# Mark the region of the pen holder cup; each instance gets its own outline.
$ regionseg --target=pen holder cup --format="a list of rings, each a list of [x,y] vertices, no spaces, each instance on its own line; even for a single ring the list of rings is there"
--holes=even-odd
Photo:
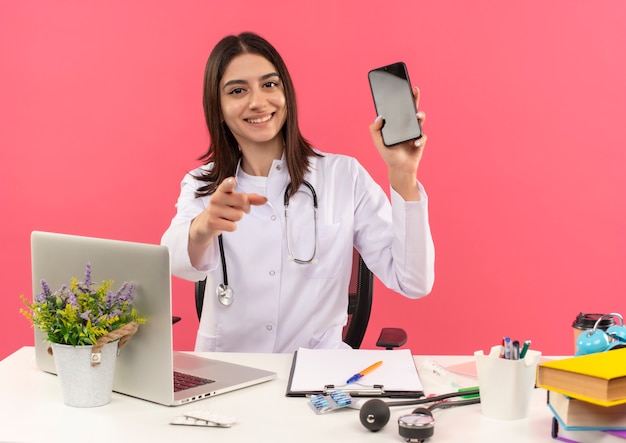
[[[475,351],[475,355],[482,412],[484,416],[502,420],[515,420],[528,418],[532,396],[535,386],[537,368],[541,355],[539,351],[528,350],[524,358],[519,360],[510,360],[499,357],[502,346],[493,346],[489,355],[484,355],[483,351]]]

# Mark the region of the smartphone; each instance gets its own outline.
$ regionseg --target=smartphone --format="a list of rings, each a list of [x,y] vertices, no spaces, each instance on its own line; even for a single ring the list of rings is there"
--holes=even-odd
[[[390,147],[411,140],[419,139],[423,135],[420,123],[416,116],[417,111],[405,62],[399,62],[371,70],[367,73],[377,115],[383,117],[382,137],[384,145]]]

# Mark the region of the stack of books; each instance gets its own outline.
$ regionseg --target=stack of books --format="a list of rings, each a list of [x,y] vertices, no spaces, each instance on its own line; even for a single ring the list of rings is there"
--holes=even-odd
[[[537,374],[537,386],[548,391],[547,403],[554,416],[552,433],[555,438],[559,430],[596,432],[601,431],[626,439],[626,349],[616,349],[610,351],[539,363]]]

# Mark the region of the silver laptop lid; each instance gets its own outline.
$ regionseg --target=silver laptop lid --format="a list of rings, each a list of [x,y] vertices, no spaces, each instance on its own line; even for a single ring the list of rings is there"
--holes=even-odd
[[[171,283],[169,250],[165,246],[36,231],[31,234],[33,296],[41,291],[41,279],[45,280],[53,291],[68,283],[73,276],[82,280],[87,262],[91,263],[92,281],[113,280],[115,289],[127,281],[135,283],[134,302],[138,312],[146,321],[123,349],[117,360],[113,387],[114,391],[165,405],[176,405],[245,387],[276,378],[276,373],[259,369],[173,352],[172,332]],[[210,384],[189,390],[174,392],[173,374],[175,368],[214,381]],[[54,361],[47,351],[48,343],[44,341],[45,335],[36,330],[35,335],[36,362],[39,368],[47,372],[56,373]]]
[[[68,283],[73,276],[82,280],[87,262],[91,263],[93,281],[114,280],[114,289],[126,282],[135,282],[135,307],[147,320],[122,350],[116,364],[114,386],[115,391],[164,404],[170,404],[173,400],[173,374],[171,314],[171,282],[168,249],[163,246],[34,231],[31,235],[33,294],[41,292],[40,280],[44,279],[53,291]],[[36,363],[42,370],[55,373],[54,359],[47,353],[48,343],[43,341],[45,335],[36,330],[35,337]]]

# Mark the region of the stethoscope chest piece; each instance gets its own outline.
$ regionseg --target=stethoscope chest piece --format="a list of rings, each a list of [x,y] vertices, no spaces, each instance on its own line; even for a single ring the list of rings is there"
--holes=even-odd
[[[434,433],[434,419],[430,412],[420,407],[419,413],[417,410],[410,414],[401,416],[398,420],[399,430],[399,434],[406,439],[407,442],[422,442],[426,439],[432,437]]]
[[[234,300],[234,293],[231,287],[223,284],[219,284],[216,288],[216,292],[219,303],[225,306],[228,306],[232,304]]]

